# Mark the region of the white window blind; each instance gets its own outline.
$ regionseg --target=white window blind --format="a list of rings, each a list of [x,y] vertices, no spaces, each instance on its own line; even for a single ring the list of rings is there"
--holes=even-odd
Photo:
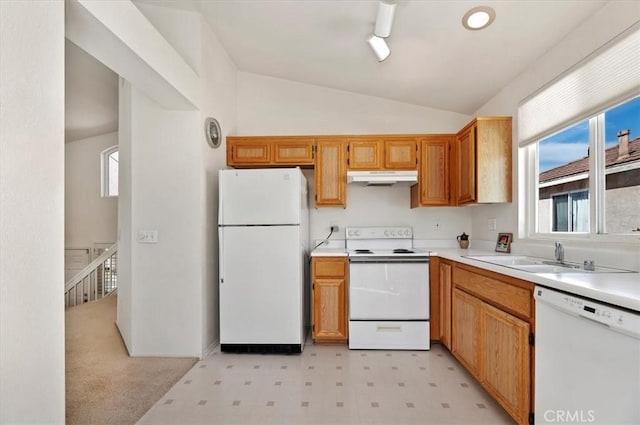
[[[640,24],[636,24],[564,73],[531,96],[522,101],[518,109],[519,146],[524,146],[554,133],[578,121],[585,119],[626,99],[640,92]]]

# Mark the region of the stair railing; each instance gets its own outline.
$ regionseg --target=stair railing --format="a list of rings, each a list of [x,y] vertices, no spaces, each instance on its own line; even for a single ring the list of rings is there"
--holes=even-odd
[[[87,302],[97,300],[113,293],[117,290],[117,243],[109,247],[97,258],[66,282],[64,292],[65,308],[67,308]]]

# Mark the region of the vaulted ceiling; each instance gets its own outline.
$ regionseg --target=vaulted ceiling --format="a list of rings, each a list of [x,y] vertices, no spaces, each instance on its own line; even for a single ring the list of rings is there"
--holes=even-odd
[[[391,35],[387,40],[392,53],[386,61],[378,63],[366,42],[374,27],[379,1],[361,0],[211,0],[205,1],[141,0],[159,6],[201,11],[240,71],[255,73],[471,115],[481,106],[581,23],[605,4],[606,0],[501,0],[470,1],[466,0],[398,0]],[[108,117],[107,105],[113,105],[113,97],[103,90],[91,90],[90,82],[81,77],[83,67],[94,67],[87,59],[69,49],[67,64],[74,77],[67,79],[68,100],[67,105],[69,133],[85,127],[92,116],[96,119],[96,127],[101,128],[103,118]],[[481,31],[469,31],[462,26],[461,20],[466,11],[478,5],[491,6],[497,13],[492,25]],[[113,76],[92,69],[99,87],[113,86]]]

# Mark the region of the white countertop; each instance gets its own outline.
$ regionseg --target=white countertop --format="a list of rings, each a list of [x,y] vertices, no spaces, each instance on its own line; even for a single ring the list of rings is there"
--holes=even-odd
[[[338,256],[347,256],[347,252],[344,247],[340,248],[322,247],[318,247],[311,252],[311,257],[315,257]]]
[[[468,258],[462,256],[469,255],[496,255],[492,252],[475,250],[451,249],[441,249],[436,251],[439,257],[499,273],[531,282],[546,287],[563,291],[640,312],[640,273],[579,273],[575,272],[565,273],[532,273]]]
[[[495,252],[470,249],[439,248],[432,251],[431,255],[492,271],[516,278],[529,281],[542,286],[563,291],[640,312],[640,273],[579,273],[575,272],[565,273],[531,273],[504,266],[491,264],[486,262],[463,257],[469,255],[495,255]],[[311,256],[347,256],[346,248],[333,246],[326,247],[322,246],[312,251]]]

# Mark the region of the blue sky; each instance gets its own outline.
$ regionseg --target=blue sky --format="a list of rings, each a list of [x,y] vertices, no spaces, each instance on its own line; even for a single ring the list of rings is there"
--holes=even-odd
[[[588,119],[540,142],[539,157],[539,167],[542,172],[581,158],[587,155],[588,143]],[[630,140],[640,136],[640,96],[628,102],[611,109],[605,113],[605,139],[608,147],[616,145],[618,130],[631,129]]]

